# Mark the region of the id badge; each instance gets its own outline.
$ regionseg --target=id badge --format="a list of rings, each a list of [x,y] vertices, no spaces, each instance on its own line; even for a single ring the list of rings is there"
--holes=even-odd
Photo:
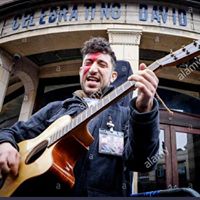
[[[121,156],[122,156],[124,148],[124,133],[122,132],[114,131],[114,130],[112,131],[104,129],[99,129],[99,153],[112,155]]]

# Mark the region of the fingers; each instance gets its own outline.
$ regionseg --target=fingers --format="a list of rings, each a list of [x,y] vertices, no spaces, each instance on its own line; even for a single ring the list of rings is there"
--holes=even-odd
[[[15,176],[18,174],[20,160],[20,156],[17,150],[9,143],[3,143],[1,144],[0,145],[0,175],[11,173],[12,174]]]
[[[146,69],[147,68],[146,64],[142,63],[139,65],[139,69],[142,70]]]
[[[10,167],[8,165],[8,160],[6,155],[1,155],[0,158],[0,169],[1,175],[5,173],[6,174],[10,172]]]
[[[151,77],[150,81],[151,80],[155,80],[158,84],[159,80],[155,74],[152,70],[148,69],[144,63],[142,63],[141,65],[140,63],[139,69],[141,69],[137,72],[142,75],[144,74],[145,76],[147,72],[148,75],[150,75],[149,78]]]
[[[135,87],[139,89],[141,89],[141,91],[146,92],[147,92],[147,95],[150,91],[154,95],[157,88],[158,83],[158,79],[154,74],[153,72],[147,69],[142,71],[137,72],[137,74],[135,74],[129,77],[128,80],[133,81],[137,82],[136,83]],[[140,83],[137,83],[138,82]]]
[[[156,91],[158,84],[159,81],[154,72],[148,69],[145,64],[141,63],[139,67],[140,69],[138,72],[132,75],[127,79],[130,81],[135,81],[135,88],[139,89],[138,90],[138,94],[136,102],[136,106],[138,110],[143,112],[150,111],[153,103],[153,98],[156,92]]]
[[[8,161],[8,165],[10,169],[10,173],[12,173],[15,177],[18,173],[20,160],[20,156],[18,152],[16,154],[12,154],[9,158]]]
[[[131,75],[128,79],[128,80],[142,83],[145,86],[151,91],[154,92],[158,85],[159,80],[158,79],[154,72],[148,69],[144,63],[143,63],[141,64],[140,65],[140,70],[133,75]],[[141,84],[136,84],[139,86],[141,86]],[[142,86],[141,89],[143,88]]]
[[[154,95],[154,91],[149,89],[143,84],[140,82],[136,82],[135,84],[135,88],[138,88],[140,93],[146,94],[145,95],[145,97],[150,98]]]

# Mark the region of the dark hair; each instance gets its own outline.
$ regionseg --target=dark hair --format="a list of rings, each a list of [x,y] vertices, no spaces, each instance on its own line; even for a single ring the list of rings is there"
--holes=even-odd
[[[115,68],[116,62],[116,58],[115,54],[110,46],[109,42],[104,38],[100,37],[94,37],[85,42],[83,48],[82,47],[81,52],[84,58],[87,54],[92,53],[94,53],[99,52],[109,54],[111,57],[111,61],[113,65],[113,69]]]

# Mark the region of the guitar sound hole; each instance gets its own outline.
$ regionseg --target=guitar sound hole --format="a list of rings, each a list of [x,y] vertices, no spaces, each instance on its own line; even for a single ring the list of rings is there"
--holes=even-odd
[[[37,160],[43,153],[46,149],[48,145],[48,141],[46,140],[44,141],[43,141],[35,147],[34,147],[27,157],[25,161],[26,164],[30,164]]]

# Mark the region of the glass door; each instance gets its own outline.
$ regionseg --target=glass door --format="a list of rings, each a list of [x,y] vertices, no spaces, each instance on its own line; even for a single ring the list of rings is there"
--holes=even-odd
[[[173,186],[184,187],[190,187],[200,192],[200,159],[200,129],[187,128],[175,126],[171,126],[170,129],[171,134],[172,138],[172,156],[173,178]]]
[[[161,128],[160,133],[160,143],[159,152],[156,157],[159,158],[158,163],[156,167],[153,171],[146,173],[138,173],[138,192],[142,192],[162,189],[180,187],[189,187],[194,189],[199,192],[200,192],[200,145],[200,129],[196,129],[191,127],[187,128],[178,126],[168,125],[160,125]]]
[[[171,159],[170,134],[169,126],[165,125],[160,125],[160,131],[159,140],[160,138],[159,149],[158,154],[151,158],[147,158],[146,164],[152,164],[150,163],[156,160],[158,163],[154,171],[143,173],[138,173],[138,192],[152,191],[155,190],[162,189],[166,189],[170,184],[172,179],[171,172],[172,165],[171,164]]]

